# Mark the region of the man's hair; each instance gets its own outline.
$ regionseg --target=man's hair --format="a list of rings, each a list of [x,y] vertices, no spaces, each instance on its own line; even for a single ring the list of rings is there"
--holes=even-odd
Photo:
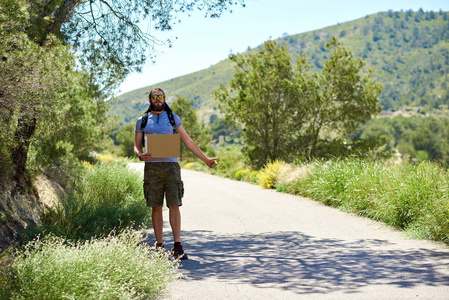
[[[160,88],[155,88],[151,90],[149,94],[149,99],[151,99],[154,92],[157,91],[161,91],[163,94],[165,99],[165,92]]]

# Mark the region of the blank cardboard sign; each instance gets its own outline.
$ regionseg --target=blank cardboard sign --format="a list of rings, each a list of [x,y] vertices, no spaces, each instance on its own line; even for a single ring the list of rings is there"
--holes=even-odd
[[[145,134],[145,152],[151,154],[153,158],[178,157],[180,157],[180,134]]]

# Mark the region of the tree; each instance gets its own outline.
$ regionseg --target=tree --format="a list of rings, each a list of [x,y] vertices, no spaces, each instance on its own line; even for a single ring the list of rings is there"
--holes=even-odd
[[[4,191],[0,204],[0,211],[9,210],[23,211],[22,219],[13,226],[23,229],[24,223],[35,224],[34,214],[40,205],[27,172],[31,169],[38,170],[46,166],[56,167],[67,176],[67,164],[89,156],[89,151],[95,151],[107,126],[105,98],[112,97],[115,88],[131,71],[138,70],[148,57],[153,57],[155,45],[159,43],[152,32],[143,32],[139,26],[146,20],[160,30],[169,30],[179,13],[196,9],[206,9],[209,16],[216,17],[235,1],[202,1],[198,0],[184,1],[163,0],[159,1],[131,0],[1,0],[0,5],[0,114],[2,121],[0,125],[0,190]],[[25,211],[20,200],[32,204],[32,211]],[[4,228],[13,228],[7,223],[0,232],[0,240],[3,239]],[[8,235],[18,231],[9,230]]]
[[[440,161],[442,156],[442,151],[443,147],[442,139],[438,135],[427,128],[418,128],[417,130],[412,132],[410,135],[411,142],[414,148],[417,152],[420,151],[427,153],[427,158],[433,161]]]
[[[251,163],[259,167],[270,161],[280,159],[291,161],[299,157],[309,158],[337,154],[336,149],[345,149],[344,145],[355,131],[359,124],[368,120],[381,110],[377,98],[382,87],[370,80],[371,72],[362,73],[363,60],[354,58],[350,51],[340,46],[335,37],[327,46],[333,50],[332,56],[325,64],[321,74],[311,73],[306,57],[301,56],[293,67],[286,47],[277,47],[276,42],[266,42],[263,49],[256,54],[244,56],[231,56],[231,60],[236,62],[236,71],[228,87],[222,85],[213,93],[219,102],[219,107],[228,121],[242,124],[245,143],[244,151]]]
[[[2,135],[9,135],[10,147],[3,144],[2,149],[7,152],[5,156],[12,163],[15,175],[24,178],[29,148],[38,127],[37,120],[47,120],[46,126],[52,124],[53,118],[79,120],[72,116],[87,117],[86,111],[78,104],[89,98],[97,101],[95,112],[100,114],[88,117],[101,123],[89,125],[100,126],[105,120],[105,111],[104,100],[129,73],[139,69],[146,59],[154,54],[154,46],[160,43],[152,32],[142,31],[140,25],[145,21],[152,23],[157,30],[169,30],[180,14],[198,9],[205,10],[207,16],[217,17],[236,1],[201,1],[197,0],[185,1],[103,0],[55,0],[45,1],[5,0],[0,3],[1,54],[3,71],[0,89],[0,99],[2,114],[8,118],[2,129]],[[71,146],[64,141],[56,141],[56,135],[47,137],[59,145],[52,145],[52,154],[61,156],[79,148]],[[73,94],[78,87],[88,98]],[[72,104],[81,110],[81,114],[69,108]],[[76,96],[81,102],[73,102],[72,96]],[[79,64],[75,73],[75,57]],[[86,146],[80,149],[86,150],[88,145],[81,144],[75,146]],[[46,156],[47,161],[55,156]],[[67,131],[64,139],[68,138]]]
[[[131,123],[126,125],[121,126],[119,132],[117,136],[117,141],[119,142],[120,148],[122,155],[126,156],[127,157],[132,157],[135,155],[134,152],[134,138],[135,124]]]
[[[67,55],[67,47],[60,44],[58,40],[50,37],[41,47],[28,39],[27,35],[20,31],[21,27],[26,24],[27,16],[21,9],[20,2],[15,5],[11,1],[2,4],[2,11],[12,14],[1,20],[0,27],[0,56],[2,60],[0,64],[0,113],[3,121],[1,131],[2,139],[6,141],[9,146],[7,157],[13,162],[13,174],[21,178],[25,172],[28,149],[31,142],[31,136],[35,133],[38,117],[48,118],[54,112],[51,108],[54,103],[64,99],[64,88],[71,85],[72,77],[70,73],[74,64],[73,57]]]
[[[181,97],[179,97],[169,106],[173,111],[176,114],[181,118],[184,127],[190,136],[199,146],[204,151],[211,140],[211,136],[209,130],[205,126],[204,122],[199,121],[196,112],[193,108],[189,100]],[[183,143],[181,146],[181,155],[182,159],[190,160],[196,157],[188,150]]]
[[[225,139],[226,143],[231,144],[236,143],[240,143],[240,138],[241,130],[238,128],[232,128],[227,124],[225,119],[218,116],[214,114],[210,118],[210,122],[209,127],[212,135],[212,139],[219,142],[221,135]]]
[[[79,61],[95,77],[95,82],[104,88],[113,88],[131,72],[139,70],[149,56],[153,60],[155,53],[155,46],[163,44],[170,44],[170,41],[160,41],[153,32],[154,30],[167,31],[179,20],[180,14],[198,10],[205,11],[206,17],[217,18],[232,5],[240,3],[244,6],[244,0],[195,0],[183,1],[163,0],[159,1],[137,0],[51,0],[49,1],[28,1],[31,21],[27,31],[32,39],[40,44],[50,35],[54,35],[66,43],[72,45],[77,52]]]
[[[308,157],[314,157],[320,142],[325,145],[328,141],[319,139],[321,134],[326,133],[339,137],[347,137],[354,133],[360,123],[364,123],[381,111],[378,98],[382,88],[381,84],[373,82],[371,78],[372,70],[362,73],[364,63],[361,58],[354,59],[352,52],[341,46],[335,37],[326,45],[333,50],[332,56],[325,63],[321,74],[308,74],[305,59],[298,60],[296,79],[296,85],[299,89],[299,94],[306,100],[307,122],[304,129],[309,138]]]
[[[26,227],[38,225],[42,205],[28,175],[31,169],[35,175],[43,166],[64,171],[58,179],[66,182],[68,161],[88,155],[90,150],[94,150],[102,131],[106,108],[102,101],[95,101],[99,98],[98,89],[90,82],[90,76],[85,72],[75,69],[75,60],[68,46],[62,44],[54,35],[49,35],[41,45],[31,40],[24,30],[29,24],[29,14],[25,1],[17,0],[0,0],[0,118],[0,189],[2,193],[0,201],[0,212],[8,220],[3,220],[0,232],[0,243],[2,247],[12,241],[20,239]]]
[[[30,148],[30,163],[36,167],[41,167],[46,169],[56,166],[71,166],[75,162],[79,160],[89,160],[92,152],[103,150],[103,141],[109,129],[111,119],[105,115],[109,108],[108,104],[101,99],[97,98],[98,91],[95,87],[89,86],[89,74],[72,71],[69,75],[72,79],[70,86],[65,87],[63,96],[46,109],[52,112],[49,116],[50,122],[46,119],[45,115],[38,115],[36,130],[33,137],[33,142]]]
[[[370,140],[381,139],[385,145],[383,151],[387,153],[393,151],[395,145],[395,141],[394,137],[392,133],[393,129],[392,127],[387,125],[384,123],[374,123],[376,124],[371,124],[369,127],[365,128],[361,134],[361,138],[364,140]]]
[[[243,150],[252,164],[260,167],[269,161],[273,161],[279,158],[289,158],[294,151],[295,144],[292,135],[296,128],[301,128],[305,113],[297,103],[302,101],[296,95],[292,85],[294,77],[290,56],[286,47],[277,47],[276,42],[265,42],[264,49],[253,55],[234,55],[229,58],[236,63],[236,71],[233,78],[229,83],[229,89],[222,84],[218,90],[213,93],[218,98],[220,110],[224,113],[227,122],[233,123],[237,122],[243,125],[242,133],[246,143]]]
[[[0,115],[4,121],[0,124],[0,134],[2,141],[0,160],[2,168],[11,171],[8,177],[13,177],[19,186],[25,187],[27,164],[30,157],[29,152],[31,147],[35,167],[57,165],[70,157],[88,156],[88,152],[93,150],[101,134],[101,126],[106,120],[105,115],[107,108],[99,98],[99,92],[96,86],[91,84],[90,77],[86,72],[75,70],[75,60],[68,47],[51,35],[40,45],[33,42],[23,30],[29,25],[29,16],[24,1],[5,1],[0,4],[0,79]]]

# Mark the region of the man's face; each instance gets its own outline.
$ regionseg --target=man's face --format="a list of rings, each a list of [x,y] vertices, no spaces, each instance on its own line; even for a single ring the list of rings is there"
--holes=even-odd
[[[152,108],[153,111],[163,111],[164,109],[165,103],[165,99],[164,95],[162,91],[157,91],[157,90],[152,93],[152,98],[151,96],[150,103],[151,103],[153,107]]]

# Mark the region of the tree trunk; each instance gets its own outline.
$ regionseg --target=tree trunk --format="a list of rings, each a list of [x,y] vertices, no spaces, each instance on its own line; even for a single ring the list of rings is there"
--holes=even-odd
[[[36,119],[32,113],[33,117],[28,117],[27,113],[19,117],[18,124],[14,137],[16,142],[11,151],[11,156],[14,168],[14,177],[18,185],[27,180],[26,175],[26,165],[28,156],[28,152],[31,139],[35,132],[36,126]]]
[[[318,140],[320,129],[317,129],[313,136],[312,143],[309,154],[309,159],[315,156],[317,143],[318,143]]]

